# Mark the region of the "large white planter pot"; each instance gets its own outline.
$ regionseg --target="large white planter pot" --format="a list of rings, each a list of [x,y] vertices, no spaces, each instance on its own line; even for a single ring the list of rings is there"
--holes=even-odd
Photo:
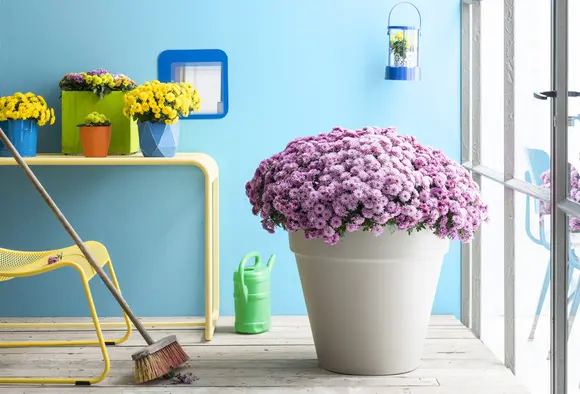
[[[290,248],[295,255],[319,363],[323,369],[344,374],[369,375],[389,375],[410,372],[419,366],[443,258],[449,249],[449,240],[438,238],[428,231],[414,232],[410,236],[407,232],[397,231],[392,234],[388,231],[378,237],[369,232],[361,231],[346,234],[337,245],[328,245],[318,239],[305,240],[303,231],[289,233]]]

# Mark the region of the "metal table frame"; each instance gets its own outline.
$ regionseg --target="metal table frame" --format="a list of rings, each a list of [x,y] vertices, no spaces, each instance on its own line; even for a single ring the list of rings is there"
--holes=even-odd
[[[217,320],[219,316],[219,171],[217,163],[211,156],[203,153],[179,153],[175,156],[170,158],[154,158],[144,157],[140,154],[123,156],[111,156],[104,158],[87,158],[83,156],[67,156],[59,154],[41,154],[35,157],[24,159],[29,166],[149,166],[153,165],[162,166],[193,166],[202,170],[205,180],[205,303],[205,316],[203,322],[190,319],[177,319],[173,321],[144,321],[143,325],[151,327],[204,327],[206,341],[211,340],[215,331]],[[75,322],[65,323],[5,323],[0,323],[0,329],[5,328],[71,328],[92,327],[92,323]],[[16,161],[12,158],[0,157],[0,166],[17,166]],[[102,322],[102,327],[123,327],[126,323],[116,322]]]

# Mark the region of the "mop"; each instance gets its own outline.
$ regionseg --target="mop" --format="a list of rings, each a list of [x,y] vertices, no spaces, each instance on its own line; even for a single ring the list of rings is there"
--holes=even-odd
[[[51,198],[47,192],[17,151],[1,127],[0,129],[0,140],[11,153],[13,157],[56,216],[67,232],[103,281],[124,311],[129,317],[148,345],[147,347],[133,354],[132,358],[135,362],[135,376],[137,383],[142,383],[159,378],[169,373],[171,369],[176,368],[190,359],[179,344],[175,335],[168,336],[156,342],[152,338],[143,325],[137,318],[104,271],[96,262],[78,235]]]

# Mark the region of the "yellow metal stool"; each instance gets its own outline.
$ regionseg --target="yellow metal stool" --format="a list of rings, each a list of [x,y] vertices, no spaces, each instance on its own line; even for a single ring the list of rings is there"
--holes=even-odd
[[[106,346],[119,344],[127,340],[131,334],[132,328],[131,322],[127,315],[123,313],[127,332],[121,338],[113,340],[104,339],[88,282],[94,277],[96,273],[81,251],[76,245],[67,248],[56,250],[33,252],[14,251],[0,248],[0,282],[16,278],[33,276],[42,274],[66,267],[71,267],[77,270],[80,276],[88,303],[93,323],[98,340],[40,341],[4,342],[0,341],[0,348],[27,347],[78,346],[99,345],[102,353],[104,364],[104,370],[100,376],[91,378],[83,377],[50,378],[44,377],[0,377],[0,383],[20,384],[24,383],[35,384],[64,384],[87,385],[98,383],[105,379],[110,370],[110,361]],[[107,266],[114,286],[120,291],[119,285],[107,249],[100,243],[93,241],[83,242],[97,263],[102,267]],[[83,327],[87,324],[77,323],[54,323],[50,324],[40,323],[0,323],[0,329],[13,328],[46,328]],[[49,264],[48,259],[53,256],[60,256],[56,262]]]

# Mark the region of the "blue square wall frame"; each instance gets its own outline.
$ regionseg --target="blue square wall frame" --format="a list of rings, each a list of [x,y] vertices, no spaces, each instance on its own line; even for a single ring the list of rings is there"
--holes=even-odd
[[[160,53],[158,57],[158,78],[160,82],[174,82],[177,80],[176,71],[179,67],[190,66],[221,66],[221,103],[222,107],[221,112],[213,113],[193,113],[186,117],[180,117],[183,119],[220,119],[226,116],[229,109],[228,86],[228,59],[226,54],[223,50],[215,49],[200,49],[196,50],[166,50]],[[203,102],[203,95],[200,94]]]

